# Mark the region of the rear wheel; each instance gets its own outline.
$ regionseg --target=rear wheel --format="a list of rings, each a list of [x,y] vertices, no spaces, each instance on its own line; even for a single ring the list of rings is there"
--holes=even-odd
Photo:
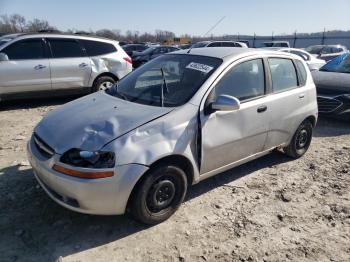
[[[151,224],[156,224],[162,222],[170,217],[180,206],[186,194],[187,188],[187,177],[183,170],[177,167],[169,165],[163,165],[156,167],[148,173],[138,186],[135,191],[131,201],[131,212],[134,218],[142,223]]]
[[[102,90],[104,91],[105,90],[113,86],[116,81],[112,77],[108,76],[102,76],[100,77],[94,81],[94,85],[93,86],[92,91],[95,92]]]
[[[284,148],[284,152],[289,156],[294,158],[298,158],[302,156],[308,149],[311,143],[313,130],[313,126],[310,121],[305,120],[300,126],[299,126],[292,139],[290,144],[288,146]]]

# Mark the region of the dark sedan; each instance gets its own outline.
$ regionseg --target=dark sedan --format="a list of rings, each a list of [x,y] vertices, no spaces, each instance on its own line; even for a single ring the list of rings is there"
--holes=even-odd
[[[141,44],[127,44],[122,46],[123,50],[131,57],[133,57],[133,52],[141,52],[147,49],[148,47],[147,45]]]
[[[175,47],[169,46],[158,46],[156,47],[150,47],[142,52],[134,52],[133,55],[133,67],[136,68],[145,63],[151,60],[156,57],[163,55],[167,53],[179,50],[181,49]]]
[[[346,119],[350,120],[350,54],[348,53],[340,56],[334,59],[322,67],[321,67],[319,71],[313,71],[312,73],[317,90],[319,113],[324,115],[333,116],[339,118]]]

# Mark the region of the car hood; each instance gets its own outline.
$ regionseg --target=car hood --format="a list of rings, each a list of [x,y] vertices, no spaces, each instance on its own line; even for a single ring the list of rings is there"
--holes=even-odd
[[[350,74],[344,73],[333,72],[321,71],[312,71],[313,80],[314,80],[317,90],[318,93],[321,94],[334,95],[349,94],[350,92]]]
[[[61,154],[72,148],[76,148],[91,151],[98,150],[111,141],[123,135],[144,124],[162,116],[173,110],[173,108],[159,107],[150,106],[129,102],[109,95],[103,92],[99,92],[86,96],[66,104],[59,108],[48,113],[39,123],[34,130],[35,134],[39,136],[44,142],[54,149],[56,153]]]

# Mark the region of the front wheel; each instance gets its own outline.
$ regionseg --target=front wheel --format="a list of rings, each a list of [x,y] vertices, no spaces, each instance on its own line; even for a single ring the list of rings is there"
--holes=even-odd
[[[131,206],[131,213],[135,219],[147,224],[156,224],[164,221],[170,217],[180,206],[186,194],[187,188],[187,177],[183,170],[177,167],[169,165],[164,165],[156,167],[147,174],[137,187],[132,197]]]
[[[284,152],[289,156],[293,158],[298,158],[305,154],[305,153],[308,149],[311,143],[313,130],[313,126],[311,122],[306,120],[300,125],[294,135],[290,143],[287,147],[284,148]]]

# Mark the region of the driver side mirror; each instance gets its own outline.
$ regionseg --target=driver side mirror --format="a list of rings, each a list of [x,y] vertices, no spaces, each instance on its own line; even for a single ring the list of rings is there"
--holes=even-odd
[[[6,53],[0,52],[0,62],[5,61],[9,61],[9,59]]]
[[[240,101],[236,98],[232,96],[226,95],[219,95],[216,100],[209,105],[209,113],[212,113],[216,111],[234,111],[239,109],[240,107]]]

